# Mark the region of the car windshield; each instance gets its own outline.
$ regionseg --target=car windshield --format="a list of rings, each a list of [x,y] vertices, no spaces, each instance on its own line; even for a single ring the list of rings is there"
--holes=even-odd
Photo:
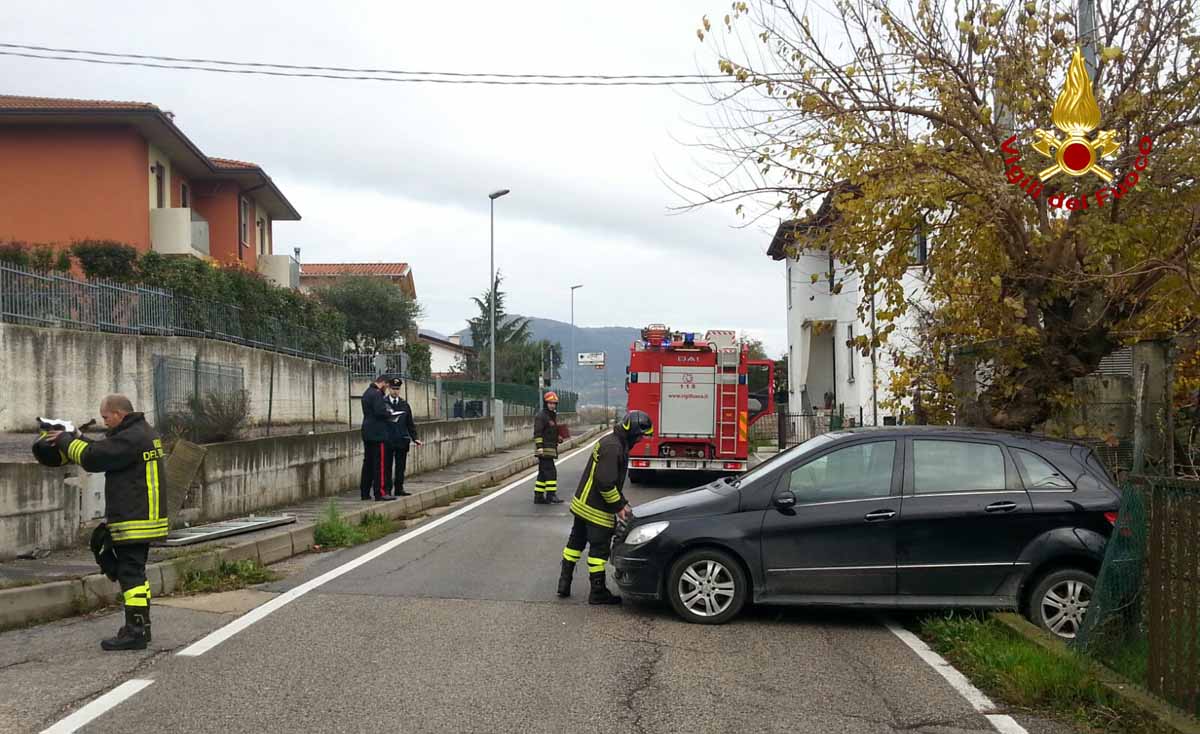
[[[778,453],[766,460],[758,464],[739,477],[730,481],[735,486],[745,486],[754,482],[763,476],[780,463],[799,456],[813,449],[828,443],[834,440],[834,434],[821,434],[802,443]]]

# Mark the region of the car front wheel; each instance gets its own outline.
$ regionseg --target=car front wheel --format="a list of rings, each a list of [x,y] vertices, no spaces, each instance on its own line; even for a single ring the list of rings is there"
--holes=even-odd
[[[1034,588],[1029,601],[1028,616],[1033,623],[1063,639],[1074,639],[1079,633],[1092,598],[1096,583],[1095,576],[1085,571],[1077,569],[1063,569],[1042,577]]]
[[[672,565],[668,580],[667,595],[673,608],[685,621],[702,624],[723,624],[738,614],[746,602],[749,591],[747,578],[740,564],[728,553],[715,549],[699,549],[685,554]]]

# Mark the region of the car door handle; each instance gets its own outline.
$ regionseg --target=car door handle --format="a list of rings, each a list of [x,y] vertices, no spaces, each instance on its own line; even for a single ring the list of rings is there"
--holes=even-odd
[[[1017,506],[1015,502],[1007,501],[1002,501],[1000,502],[996,502],[986,506],[985,511],[989,513],[1000,512],[1009,512],[1015,510]]]
[[[892,519],[896,514],[896,512],[892,510],[878,510],[869,513],[864,516],[864,520],[868,522],[874,522]]]

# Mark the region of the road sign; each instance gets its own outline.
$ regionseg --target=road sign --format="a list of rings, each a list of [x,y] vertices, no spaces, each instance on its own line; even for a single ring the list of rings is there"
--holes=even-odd
[[[592,352],[590,353],[578,353],[578,364],[582,366],[587,365],[604,365],[606,354],[603,352]]]

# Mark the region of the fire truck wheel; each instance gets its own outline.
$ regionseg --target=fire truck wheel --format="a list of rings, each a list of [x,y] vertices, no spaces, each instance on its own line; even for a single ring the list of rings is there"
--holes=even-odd
[[[640,469],[640,470],[631,469],[628,474],[630,480],[633,484],[640,485],[649,483],[653,478],[654,474],[653,470]]]

